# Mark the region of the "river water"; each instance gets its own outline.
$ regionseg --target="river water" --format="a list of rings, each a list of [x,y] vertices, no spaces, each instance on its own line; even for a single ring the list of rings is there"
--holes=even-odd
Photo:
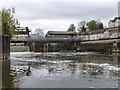
[[[3,63],[5,67],[3,74],[3,77],[10,77],[7,80],[7,84],[3,85],[3,87],[11,88],[9,87],[16,88],[118,88],[118,75],[120,70],[119,66],[120,54],[116,53],[108,54],[104,54],[93,52],[74,52],[70,51],[72,52],[48,52],[44,53],[24,52],[11,52],[11,55],[9,60],[6,60],[4,61],[8,63]],[[6,82],[6,78],[2,81]]]

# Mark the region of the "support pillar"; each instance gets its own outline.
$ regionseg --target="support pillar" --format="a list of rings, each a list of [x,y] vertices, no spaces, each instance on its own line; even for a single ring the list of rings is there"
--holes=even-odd
[[[74,50],[77,50],[77,42],[74,42]]]
[[[119,48],[118,47],[118,41],[116,40],[117,41],[113,41],[113,50],[111,51],[116,52],[120,52]]]
[[[80,51],[80,44],[81,43],[77,42],[76,49],[76,51]]]
[[[48,43],[45,43],[44,46],[44,52],[48,52]]]
[[[1,40],[0,47],[0,58],[7,58],[5,59],[9,58],[10,54],[10,38],[6,35],[0,35],[0,42]]]

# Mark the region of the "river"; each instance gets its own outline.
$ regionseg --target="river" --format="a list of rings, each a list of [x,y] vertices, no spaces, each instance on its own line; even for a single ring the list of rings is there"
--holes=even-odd
[[[94,52],[74,52],[70,51],[72,52],[48,52],[44,53],[26,52],[11,52],[11,54],[10,59],[6,60],[3,61],[3,84],[4,82],[3,87],[12,88],[118,88],[118,75],[120,70],[119,66],[120,54],[117,53],[105,54]],[[8,77],[10,78],[6,78],[7,76]],[[6,80],[6,79],[7,79],[7,83]]]

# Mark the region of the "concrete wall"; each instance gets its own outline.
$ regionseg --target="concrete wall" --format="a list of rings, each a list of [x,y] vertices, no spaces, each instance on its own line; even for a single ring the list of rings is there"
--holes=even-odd
[[[105,41],[101,42],[96,42],[96,43],[93,41],[88,42],[90,41],[86,42],[88,41],[84,42],[81,42],[81,45],[79,47],[80,49],[78,50],[83,51],[92,51],[105,52],[120,52],[120,42],[115,41],[111,42],[113,41],[109,42],[103,42]]]

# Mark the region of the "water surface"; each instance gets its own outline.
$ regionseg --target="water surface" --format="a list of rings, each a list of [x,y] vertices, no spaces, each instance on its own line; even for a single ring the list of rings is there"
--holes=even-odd
[[[43,53],[25,52],[11,52],[10,63],[10,68],[7,68],[7,69],[7,70],[3,73],[8,75],[13,79],[10,79],[9,84],[7,87],[22,88],[117,88],[118,86],[118,72],[120,71],[119,64],[118,60],[120,60],[120,55],[116,53],[110,54],[102,54],[90,52],[82,52],[84,53],[78,52],[53,52]],[[10,70],[10,72],[6,72],[9,71],[8,69],[11,69]]]

